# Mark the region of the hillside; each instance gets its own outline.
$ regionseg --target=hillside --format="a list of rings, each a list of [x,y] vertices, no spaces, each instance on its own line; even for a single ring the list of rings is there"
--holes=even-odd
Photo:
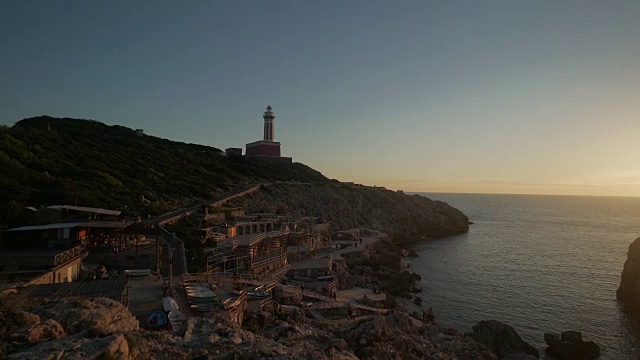
[[[284,212],[291,213],[294,217],[309,216],[316,216],[322,221],[331,221],[336,229],[346,229],[360,227],[377,229],[389,233],[396,242],[409,242],[424,238],[436,238],[468,231],[468,217],[458,210],[441,201],[433,201],[420,195],[409,195],[377,187],[356,186],[342,183],[321,183],[319,184],[276,184],[266,187],[260,192],[232,200],[230,205],[245,208],[250,211]]]
[[[224,192],[257,182],[279,180],[291,180],[303,182],[330,182],[322,174],[302,164],[283,164],[238,157],[224,157],[217,148],[172,141],[151,136],[137,136],[133,130],[122,126],[111,126],[95,121],[43,116],[21,120],[12,127],[0,127],[0,224],[9,222],[25,206],[39,206],[47,204],[73,204],[118,209],[125,212],[146,211],[154,215],[170,208],[195,204],[204,199],[210,199]],[[152,203],[141,200],[141,195]]]
[[[11,225],[26,205],[37,207],[49,204],[72,204],[117,209],[126,214],[159,214],[175,208],[198,204],[230,190],[235,190],[250,184],[288,180],[289,185],[277,184],[256,195],[238,200],[236,204],[256,210],[275,209],[280,206],[297,216],[312,215],[333,223],[340,229],[361,226],[375,228],[391,234],[398,240],[416,240],[422,237],[439,237],[468,231],[467,216],[446,204],[415,195],[411,196],[381,188],[348,185],[329,179],[307,166],[297,163],[289,164],[235,156],[223,156],[220,150],[212,147],[177,142],[146,135],[138,137],[132,129],[120,126],[111,126],[95,121],[41,116],[23,120],[12,127],[0,127],[0,224]]]

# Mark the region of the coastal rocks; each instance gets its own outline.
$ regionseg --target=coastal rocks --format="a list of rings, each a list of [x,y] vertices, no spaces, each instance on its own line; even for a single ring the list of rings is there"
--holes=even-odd
[[[495,355],[486,347],[471,340],[465,339],[461,332],[451,329],[441,329],[436,326],[428,325],[416,320],[401,312],[392,312],[384,316],[377,316],[367,319],[363,319],[343,327],[338,330],[339,335],[345,339],[350,349],[361,359],[492,359],[496,359]]]
[[[21,352],[15,353],[8,356],[8,360],[28,360],[81,359],[121,359],[125,360],[130,358],[129,347],[127,340],[123,335],[120,334],[98,339],[88,339],[79,335],[63,338],[58,340],[41,343]]]
[[[511,355],[526,354],[539,358],[538,350],[526,342],[522,340],[513,327],[496,320],[481,321],[472,327],[473,331],[473,339],[478,342],[484,344],[497,354],[500,359],[504,358]]]
[[[630,244],[621,277],[621,283],[616,293],[617,299],[627,304],[628,305],[637,307],[637,304],[640,304],[640,238],[638,238]]]
[[[137,320],[121,303],[105,298],[96,298],[92,299],[80,298],[68,298],[63,299],[47,301],[36,307],[33,311],[43,318],[48,318],[57,320],[68,334],[74,334],[83,331],[87,331],[89,335],[100,337],[139,329],[139,324]]]
[[[584,360],[597,358],[600,354],[600,348],[592,341],[586,342],[582,340],[582,333],[575,331],[564,331],[561,335],[550,333],[544,333],[544,339],[547,346],[546,352],[562,360]]]

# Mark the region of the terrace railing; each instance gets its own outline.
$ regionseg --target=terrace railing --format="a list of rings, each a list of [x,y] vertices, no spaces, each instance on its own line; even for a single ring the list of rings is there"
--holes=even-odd
[[[84,256],[86,254],[86,250],[84,245],[80,245],[73,248],[58,254],[54,258],[54,266],[60,265],[70,261],[78,257]]]
[[[287,264],[287,265],[280,269],[271,273],[271,274],[266,277],[266,279],[270,279],[270,280],[274,281],[278,280],[283,277],[288,273],[291,268],[291,264]]]
[[[286,247],[282,247],[280,248],[271,250],[265,254],[258,255],[254,258],[254,262],[251,264],[251,268],[265,265],[275,261],[280,261],[285,258],[287,254]]]
[[[260,311],[271,310],[273,309],[273,302],[272,298],[268,297],[270,298],[266,298],[260,301],[259,305],[259,309]]]

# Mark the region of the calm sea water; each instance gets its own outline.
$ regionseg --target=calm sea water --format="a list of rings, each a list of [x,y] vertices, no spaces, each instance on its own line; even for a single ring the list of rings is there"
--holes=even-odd
[[[640,235],[640,198],[504,195],[423,193],[429,198],[444,201],[461,210],[475,223],[467,234],[415,245],[419,257],[411,260],[410,268],[422,276],[421,286],[424,303],[434,307],[438,322],[469,331],[478,320],[497,319],[514,326],[522,337],[543,352],[544,347],[543,332],[582,331],[584,340],[594,340],[602,349],[601,359],[640,359],[640,317],[626,314],[616,300],[615,295],[629,244]]]

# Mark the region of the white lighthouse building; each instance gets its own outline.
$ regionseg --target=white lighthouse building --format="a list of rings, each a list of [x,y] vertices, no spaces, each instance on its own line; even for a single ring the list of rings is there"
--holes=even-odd
[[[274,124],[275,116],[270,105],[268,105],[266,111],[265,111],[263,116],[264,122],[264,136],[263,140],[265,141],[269,141],[273,142],[274,140]]]

